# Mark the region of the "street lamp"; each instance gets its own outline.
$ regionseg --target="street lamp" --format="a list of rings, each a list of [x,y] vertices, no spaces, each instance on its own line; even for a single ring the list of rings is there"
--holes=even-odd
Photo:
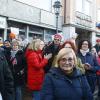
[[[60,13],[60,9],[62,6],[60,2],[60,0],[59,2],[58,0],[54,2],[54,5],[53,5],[56,17],[56,33],[58,33],[58,17]]]

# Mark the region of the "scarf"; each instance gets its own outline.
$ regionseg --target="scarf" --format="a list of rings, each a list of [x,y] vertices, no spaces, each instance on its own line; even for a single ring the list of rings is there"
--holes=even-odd
[[[86,55],[89,51],[89,49],[85,50],[87,51],[80,49],[81,54],[84,56],[86,56]]]
[[[11,57],[14,58],[18,50],[14,51],[13,49],[11,52]]]

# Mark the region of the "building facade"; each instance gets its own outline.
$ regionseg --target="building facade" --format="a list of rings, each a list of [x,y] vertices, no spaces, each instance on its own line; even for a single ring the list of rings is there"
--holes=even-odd
[[[54,13],[52,13],[52,5],[54,1],[50,0],[48,0],[47,4],[48,3],[52,2],[51,3],[49,7],[50,8],[46,8],[42,9],[43,5],[39,8],[36,6],[35,8],[36,3],[37,4],[40,4],[40,1],[35,3],[36,0],[33,0],[33,2],[25,2],[25,0],[5,0],[0,0],[0,37],[4,38],[2,39],[4,40],[8,38],[9,37],[9,33],[11,33],[11,30],[14,30],[20,33],[17,34],[24,35],[25,35],[25,37],[29,40],[30,40],[34,37],[39,37],[43,39],[45,41],[50,41],[51,39],[51,35],[55,34],[56,26],[55,18],[56,18]],[[60,32],[62,29],[62,17],[59,17],[59,24],[58,26]],[[31,5],[32,3],[35,4],[35,5]],[[30,1],[28,0],[26,0],[26,1]],[[42,4],[42,1],[41,2]]]
[[[52,37],[56,32],[56,15],[55,17],[53,5],[56,0],[44,0],[44,2],[41,0],[0,0],[0,37],[4,38],[2,39],[4,40],[8,38],[9,36],[9,32],[10,34],[12,30],[18,31],[20,35],[25,35],[25,37],[29,40],[30,40],[35,37],[39,37],[43,39],[46,42],[51,41]],[[89,39],[93,44],[94,46],[96,38],[98,38],[100,33],[100,0],[60,0],[62,5],[61,13],[59,17],[58,24],[58,29],[60,30],[58,31],[63,33],[64,40],[65,40],[72,37],[72,34],[77,33],[78,35],[76,42],[80,41],[80,39],[85,38]]]
[[[63,31],[65,39],[70,38],[71,38],[72,34],[77,33],[78,35],[76,42],[77,42],[84,38],[88,39],[92,42],[93,46],[95,43],[97,30],[96,27],[97,11],[97,1],[95,0],[62,0],[63,6],[62,15],[64,16],[63,25]]]

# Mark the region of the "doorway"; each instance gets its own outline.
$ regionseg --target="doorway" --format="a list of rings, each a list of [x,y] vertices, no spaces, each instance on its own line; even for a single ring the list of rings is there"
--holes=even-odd
[[[92,32],[84,29],[76,28],[76,32],[78,35],[77,39],[76,40],[76,44],[78,44],[78,42],[84,39],[86,39],[90,41],[91,41],[91,39],[92,33],[91,35]]]

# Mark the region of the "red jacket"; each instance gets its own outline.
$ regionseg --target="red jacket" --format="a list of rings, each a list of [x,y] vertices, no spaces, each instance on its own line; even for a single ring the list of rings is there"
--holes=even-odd
[[[28,70],[27,77],[27,85],[30,90],[40,90],[41,89],[44,78],[44,67],[48,62],[48,60],[44,58],[42,58],[42,51],[38,50],[40,51],[27,50],[26,53],[26,57]]]
[[[97,61],[99,65],[100,68],[100,57],[97,57]],[[100,71],[99,69],[96,73],[96,74],[100,76]]]

